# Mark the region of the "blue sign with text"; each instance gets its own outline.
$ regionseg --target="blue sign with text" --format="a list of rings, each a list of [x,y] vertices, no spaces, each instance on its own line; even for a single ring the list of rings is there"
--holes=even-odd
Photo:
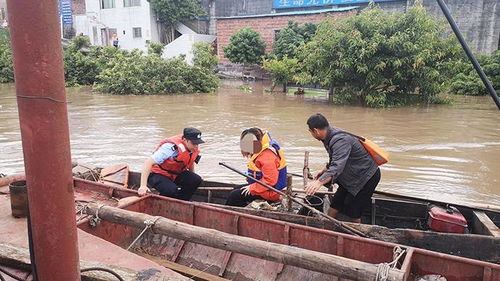
[[[324,6],[339,5],[354,4],[369,3],[371,0],[273,0],[273,8],[275,9],[296,8],[305,7]],[[375,0],[375,2],[387,2],[396,1],[398,0]]]
[[[59,12],[61,16],[63,25],[72,25],[73,21],[72,15],[71,0],[59,0],[58,3],[59,8]]]

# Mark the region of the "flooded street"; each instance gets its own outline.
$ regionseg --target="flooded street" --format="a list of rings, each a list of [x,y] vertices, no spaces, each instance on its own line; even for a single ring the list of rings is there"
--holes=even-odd
[[[262,83],[251,84],[253,92],[246,92],[239,89],[240,81],[224,81],[217,94],[156,96],[118,96],[91,94],[87,89],[68,89],[72,158],[82,163],[92,163],[100,166],[128,163],[133,170],[140,170],[143,163],[162,138],[181,133],[184,127],[191,126],[201,129],[206,143],[201,146],[203,156],[197,170],[205,179],[233,182],[244,181],[241,177],[218,165],[221,160],[244,171],[246,162],[239,152],[239,135],[244,128],[256,126],[269,130],[274,138],[280,142],[286,154],[290,172],[301,173],[305,151],[311,151],[311,167],[315,170],[322,168],[328,157],[321,143],[311,138],[305,123],[311,113],[322,112],[333,125],[369,138],[391,153],[391,162],[382,167],[382,179],[378,189],[403,194],[433,199],[464,203],[493,204],[500,205],[500,114],[489,97],[473,98],[461,98],[454,105],[381,109],[369,109],[358,107],[335,106],[327,103],[324,97],[300,97],[266,93]],[[0,173],[9,174],[23,171],[22,153],[15,92],[12,84],[0,85]],[[294,178],[295,182],[301,182],[300,178]]]

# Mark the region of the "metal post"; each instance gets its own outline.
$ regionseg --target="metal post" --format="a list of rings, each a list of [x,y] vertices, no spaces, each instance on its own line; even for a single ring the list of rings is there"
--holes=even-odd
[[[461,44],[469,59],[472,63],[476,71],[480,77],[483,83],[499,109],[500,109],[500,99],[497,94],[491,83],[485,74],[474,55],[472,53],[460,31],[447,6],[443,0],[437,0],[439,5],[450,25],[453,31]]]
[[[8,0],[8,15],[13,54],[15,81],[27,184],[33,246],[32,253],[36,253],[35,258],[37,279],[41,281],[69,281],[80,280],[79,263],[72,176],[67,110],[59,19],[57,8],[57,0]]]

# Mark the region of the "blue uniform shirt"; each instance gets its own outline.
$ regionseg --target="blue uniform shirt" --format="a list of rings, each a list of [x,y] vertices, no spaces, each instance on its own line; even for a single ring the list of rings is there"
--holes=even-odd
[[[157,151],[153,153],[152,158],[156,164],[160,165],[161,164],[167,160],[175,157],[178,155],[178,151],[176,146],[172,143],[164,143]]]

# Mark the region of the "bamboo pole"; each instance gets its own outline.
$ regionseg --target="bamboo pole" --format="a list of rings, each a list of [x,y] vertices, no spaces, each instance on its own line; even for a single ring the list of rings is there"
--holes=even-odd
[[[309,165],[309,151],[305,151],[304,163],[303,172],[303,176],[302,174],[303,180],[303,182],[304,190],[307,184],[310,172]]]
[[[348,234],[361,236],[362,237],[367,237],[363,232],[358,230],[339,221],[332,217],[325,214],[293,197],[289,196],[285,193],[279,190],[278,190],[271,186],[260,181],[229,166],[224,163],[220,162],[219,165],[223,166],[245,177],[254,181],[272,191],[276,192],[282,196],[290,198],[294,202],[306,208],[314,213],[326,218],[332,222],[335,227],[336,231],[341,231]]]
[[[287,209],[290,213],[292,210],[292,202],[291,198],[293,195],[293,179],[291,175],[287,175],[287,186],[286,193],[288,194],[287,203]]]
[[[158,217],[108,206],[99,206],[95,204],[89,204],[86,210],[87,214],[94,215],[98,214],[99,218],[114,223],[123,224],[142,229],[152,222],[151,228],[154,233],[165,235],[174,238],[246,255],[314,271],[352,280],[374,280],[378,270],[378,265],[350,259],[344,257],[327,254],[291,246],[268,242],[251,238],[230,234],[212,229],[195,226],[162,217]],[[390,281],[403,280],[404,272],[396,269],[390,269],[387,280]]]

